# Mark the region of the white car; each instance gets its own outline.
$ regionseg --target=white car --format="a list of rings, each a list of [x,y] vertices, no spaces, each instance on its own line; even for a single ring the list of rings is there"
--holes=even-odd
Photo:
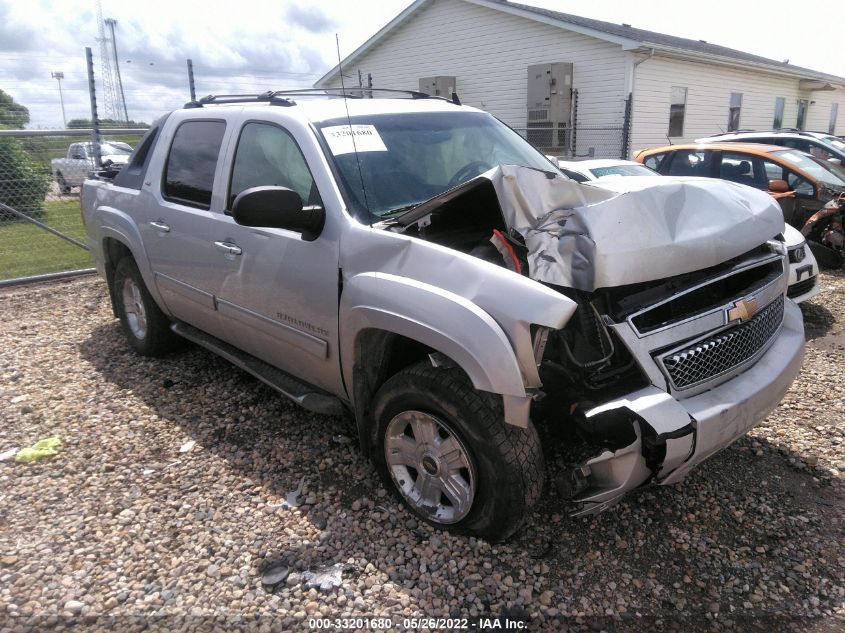
[[[790,269],[787,296],[798,304],[815,296],[821,292],[818,283],[818,265],[810,249],[806,247],[806,242],[803,235],[789,224],[785,224],[785,228],[783,233],[789,254]],[[631,176],[659,176],[654,171],[637,162],[614,159],[597,159],[582,161],[557,161],[562,172],[567,176],[578,182],[600,181],[607,178]]]
[[[807,246],[804,236],[796,229],[789,224],[785,224],[785,229],[783,233],[789,257],[789,276],[787,296],[796,303],[801,303],[821,293],[818,283],[818,265],[812,252]]]
[[[564,174],[579,183],[596,180],[607,177],[628,176],[653,176],[657,173],[640,163],[632,161],[613,159],[594,159],[581,161],[557,161],[559,167]]]

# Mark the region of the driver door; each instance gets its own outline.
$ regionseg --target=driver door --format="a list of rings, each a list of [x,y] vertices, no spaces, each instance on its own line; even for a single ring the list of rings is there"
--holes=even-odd
[[[333,393],[341,393],[337,339],[339,260],[338,242],[326,229],[315,241],[303,241],[299,233],[285,229],[239,226],[230,214],[234,199],[245,189],[260,186],[283,186],[297,192],[306,204],[322,204],[314,179],[297,141],[288,130],[274,123],[245,120],[240,130],[233,158],[231,175],[226,201],[228,211],[214,240],[230,245],[229,264],[218,291],[217,305],[222,324],[240,348],[274,366]]]

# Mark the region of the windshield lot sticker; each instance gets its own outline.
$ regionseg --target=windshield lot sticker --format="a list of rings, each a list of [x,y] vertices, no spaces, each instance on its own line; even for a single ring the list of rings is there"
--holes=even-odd
[[[374,125],[342,125],[327,127],[322,129],[324,135],[333,154],[338,155],[350,153],[355,151],[362,152],[388,151]]]

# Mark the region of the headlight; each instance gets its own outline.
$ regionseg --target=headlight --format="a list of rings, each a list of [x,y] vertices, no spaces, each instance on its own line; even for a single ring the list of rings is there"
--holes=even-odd
[[[802,261],[806,258],[806,242],[801,245],[788,251],[789,263],[798,263]]]

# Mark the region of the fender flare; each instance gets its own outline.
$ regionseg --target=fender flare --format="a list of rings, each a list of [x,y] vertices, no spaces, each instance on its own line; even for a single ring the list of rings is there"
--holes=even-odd
[[[506,422],[523,427],[527,426],[531,396],[526,393],[523,376],[510,342],[499,324],[486,312],[464,297],[425,283],[396,275],[370,272],[354,276],[344,284],[339,313],[342,370],[344,379],[351,392],[358,336],[365,330],[376,329],[394,333],[419,342],[447,356],[465,372],[476,389],[503,395]]]
[[[146,254],[141,236],[133,220],[123,213],[115,209],[109,209],[109,213],[100,218],[110,223],[101,222],[100,229],[100,242],[99,246],[103,252],[104,262],[105,258],[104,242],[107,238],[113,239],[123,244],[130,252],[137,265],[149,293],[161,309],[170,316],[156,286],[150,262]]]

